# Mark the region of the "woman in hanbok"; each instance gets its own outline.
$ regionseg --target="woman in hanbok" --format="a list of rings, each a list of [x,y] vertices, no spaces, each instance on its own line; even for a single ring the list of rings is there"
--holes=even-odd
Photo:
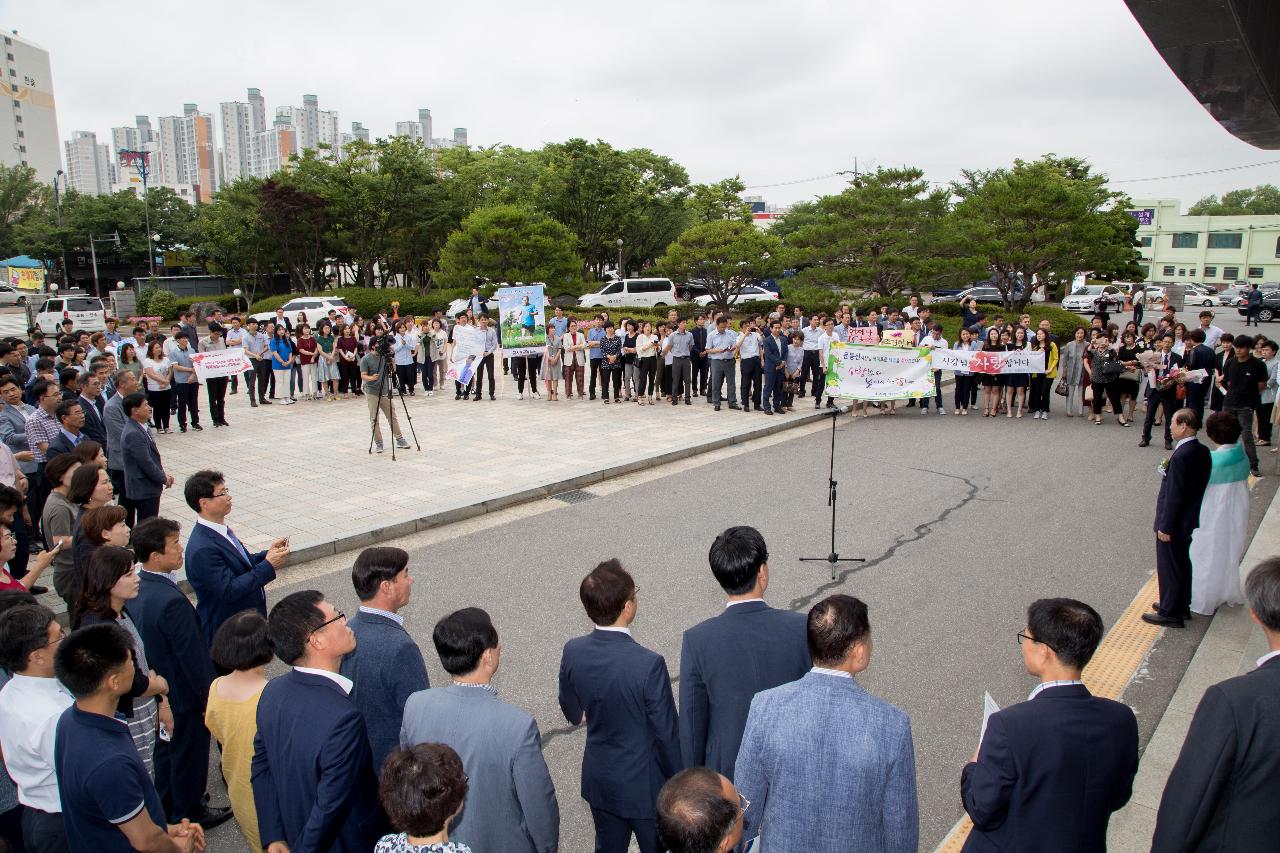
[[[1238,605],[1244,602],[1239,569],[1246,543],[1250,506],[1250,495],[1248,487],[1249,463],[1240,441],[1241,428],[1237,418],[1226,411],[1209,414],[1205,432],[1218,448],[1212,452],[1211,476],[1202,501],[1199,526],[1194,532],[1190,552],[1192,564],[1192,586],[1191,611],[1203,615],[1211,615],[1223,604]]]

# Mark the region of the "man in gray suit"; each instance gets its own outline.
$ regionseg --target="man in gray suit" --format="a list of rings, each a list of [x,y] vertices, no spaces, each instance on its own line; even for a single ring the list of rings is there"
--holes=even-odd
[[[451,686],[420,691],[410,696],[404,710],[400,742],[407,746],[430,742],[444,743],[458,752],[470,782],[462,812],[450,829],[450,839],[476,850],[509,853],[555,853],[559,838],[559,812],[555,791],[542,753],[538,727],[530,714],[500,700],[491,681],[499,666],[501,651],[497,633],[486,611],[467,607],[442,618],[435,627],[432,638],[443,667],[453,678]]]
[[[861,853],[916,853],[919,829],[914,753],[909,720],[903,711],[867,693],[853,678],[869,666],[872,644],[866,604],[840,593],[817,603],[808,614],[807,635],[814,666],[802,679],[755,695],[735,767],[735,787],[754,806],[746,811],[744,838],[758,837],[765,851],[802,851],[857,850]]]
[[[132,505],[127,502],[124,484],[123,449],[122,445],[124,429],[128,420],[123,408],[123,401],[125,397],[139,390],[139,379],[128,370],[122,370],[114,374],[113,381],[117,393],[106,402],[102,418],[107,436],[108,446],[113,449],[108,453],[106,466],[117,498],[126,511],[126,523],[131,526],[135,523],[135,514]]]

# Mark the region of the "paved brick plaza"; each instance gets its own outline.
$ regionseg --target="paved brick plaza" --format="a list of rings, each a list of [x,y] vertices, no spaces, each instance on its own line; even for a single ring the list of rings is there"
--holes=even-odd
[[[406,401],[422,450],[399,451],[393,463],[384,420],[385,454],[368,455],[369,431],[366,401],[357,399],[250,408],[245,391],[227,398],[228,428],[213,429],[202,390],[203,432],[178,433],[175,417],[170,435],[156,436],[166,469],[177,481],[162,499],[161,513],[189,525],[195,518],[182,499],[181,486],[188,474],[205,466],[223,470],[235,499],[230,524],[249,547],[263,547],[276,536],[288,536],[295,551],[333,542],[337,538],[453,510],[619,466],[631,465],[712,444],[739,439],[761,429],[781,428],[814,413],[807,399],[790,415],[774,416],[723,409],[718,413],[696,398],[692,406],[605,404],[600,401],[516,399],[511,377],[500,377],[498,401],[455,401],[452,394],[427,399],[421,390]],[[412,440],[397,402],[403,432]]]

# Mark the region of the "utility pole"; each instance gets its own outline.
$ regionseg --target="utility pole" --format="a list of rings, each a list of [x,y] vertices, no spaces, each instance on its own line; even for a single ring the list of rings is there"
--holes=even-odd
[[[122,166],[133,165],[137,170],[143,186],[144,216],[148,250],[148,264],[151,277],[155,277],[154,252],[152,244],[152,234],[149,222],[148,179],[150,172],[149,167],[150,151],[121,149],[117,152]],[[95,278],[95,288],[97,283]]]
[[[96,258],[96,242],[113,243],[116,247],[120,246],[120,237],[117,230],[111,237],[96,238],[91,234],[89,235],[91,252],[94,288],[95,296],[101,298],[101,295]]]

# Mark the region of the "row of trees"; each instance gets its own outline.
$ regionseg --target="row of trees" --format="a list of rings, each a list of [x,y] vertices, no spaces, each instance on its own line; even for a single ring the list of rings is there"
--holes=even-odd
[[[1134,239],[1137,222],[1125,213],[1128,202],[1081,160],[1051,156],[1001,169],[968,173],[949,187],[930,184],[918,168],[886,169],[858,176],[845,191],[797,205],[770,233],[755,229],[738,178],[693,185],[679,163],[644,149],[625,150],[577,139],[529,150],[514,148],[429,150],[417,141],[394,138],[348,146],[339,162],[309,150],[271,179],[239,179],[217,193],[211,203],[193,208],[168,190],[153,190],[148,204],[156,250],[187,249],[214,271],[233,277],[250,291],[263,276],[287,273],[295,290],[309,293],[325,287],[334,268],[364,286],[463,287],[479,276],[496,281],[543,281],[567,293],[595,279],[620,259],[629,274],[651,268],[683,281],[697,279],[720,301],[729,301],[745,284],[794,268],[798,285],[866,289],[882,296],[906,289],[926,291],[992,277],[1015,303],[1017,280],[1067,280],[1079,269],[1126,279],[1140,278]],[[69,192],[56,211],[51,191],[24,168],[0,171],[0,251],[51,259],[84,244],[88,234],[121,234],[118,259],[145,269],[147,244],[142,201],[131,193],[95,197]]]

